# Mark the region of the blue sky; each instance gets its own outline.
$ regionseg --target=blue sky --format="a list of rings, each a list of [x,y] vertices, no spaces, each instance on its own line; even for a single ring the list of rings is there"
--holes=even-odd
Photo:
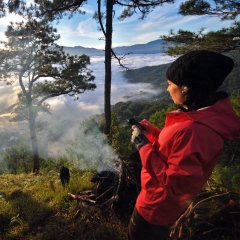
[[[154,40],[159,39],[159,36],[168,33],[170,29],[174,29],[176,31],[180,29],[197,31],[203,26],[207,31],[212,30],[216,30],[230,25],[231,21],[220,21],[220,19],[216,17],[200,16],[181,16],[178,12],[180,4],[185,1],[180,0],[176,0],[174,4],[167,3],[156,8],[143,20],[139,20],[140,13],[136,14],[129,18],[119,22],[118,17],[124,8],[118,6],[114,6],[115,13],[115,17],[113,21],[113,47],[147,43]],[[65,18],[61,20],[56,26],[61,37],[58,43],[64,46],[76,46],[93,47],[103,49],[105,44],[103,40],[98,40],[103,36],[101,32],[97,30],[97,24],[93,17],[94,12],[97,10],[97,0],[88,0],[88,3],[83,6],[83,10],[87,13],[85,15],[77,14],[71,19]],[[18,16],[12,15],[5,18],[2,18],[0,22],[0,38],[4,40],[4,33],[10,20],[15,21],[21,20]]]
[[[136,14],[131,17],[121,21],[117,19],[124,8],[117,6],[114,7],[115,13],[115,17],[113,23],[113,46],[126,46],[145,43],[158,39],[160,35],[167,34],[170,29],[179,30],[177,29],[191,30],[195,31],[203,27],[207,30],[206,31],[219,29],[225,26],[229,26],[230,22],[226,21],[222,22],[219,18],[215,17],[199,16],[181,16],[178,12],[180,4],[185,1],[180,0],[176,0],[174,5],[167,3],[156,8],[143,20],[139,20],[140,13]],[[82,7],[86,11],[86,15],[76,15],[71,19],[62,19],[57,27],[61,37],[59,44],[66,46],[79,46],[100,48],[104,48],[104,41],[98,39],[103,36],[101,32],[97,30],[97,23],[92,17],[97,8],[96,0],[89,0],[87,4]]]

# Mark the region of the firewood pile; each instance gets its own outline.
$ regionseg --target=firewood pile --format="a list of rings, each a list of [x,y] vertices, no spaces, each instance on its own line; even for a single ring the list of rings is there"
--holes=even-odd
[[[107,207],[125,200],[133,202],[133,206],[140,189],[140,160],[138,152],[134,153],[127,160],[123,160],[119,158],[114,158],[107,165],[106,163],[102,166],[102,170],[100,170],[95,174],[92,177],[90,181],[94,183],[95,187],[91,190],[84,191],[77,194],[67,193],[71,198],[77,201],[77,205],[86,203],[91,204],[99,205]]]

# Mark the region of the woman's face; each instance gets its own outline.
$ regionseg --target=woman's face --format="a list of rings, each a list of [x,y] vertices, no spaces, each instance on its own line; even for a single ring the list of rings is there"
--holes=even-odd
[[[184,90],[169,80],[167,80],[168,87],[167,90],[172,98],[174,103],[177,104],[182,104],[184,100],[184,97],[186,93],[183,91]]]

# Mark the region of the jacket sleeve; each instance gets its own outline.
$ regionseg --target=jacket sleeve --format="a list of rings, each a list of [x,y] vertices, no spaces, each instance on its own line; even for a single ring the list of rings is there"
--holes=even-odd
[[[145,132],[146,137],[148,138],[150,142],[154,143],[158,138],[159,135],[161,131],[159,128],[155,127],[154,132],[152,133]]]
[[[202,138],[191,129],[187,129],[179,132],[173,136],[172,143],[168,147],[170,152],[167,158],[163,155],[161,151],[156,151],[153,145],[149,144],[140,149],[140,154],[143,166],[150,175],[154,179],[168,191],[175,195],[180,195],[192,192],[195,187],[199,188],[199,181],[203,176],[203,165],[208,163],[204,163],[204,159],[211,159],[209,151],[204,150],[206,149],[210,149],[208,144],[210,144],[208,140],[204,141],[201,141]]]
[[[161,131],[162,130],[156,127],[151,123],[148,120],[144,119],[140,122],[142,125],[146,130],[144,133],[147,138],[148,138],[151,143],[153,143],[157,140],[159,135]]]

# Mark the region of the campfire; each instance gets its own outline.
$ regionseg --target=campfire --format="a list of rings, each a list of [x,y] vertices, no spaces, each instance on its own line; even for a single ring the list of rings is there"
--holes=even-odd
[[[113,158],[109,163],[105,164],[102,168],[104,170],[100,170],[95,174],[93,175],[90,181],[94,183],[95,187],[91,190],[84,191],[77,194],[67,193],[70,197],[77,201],[77,206],[81,201],[82,205],[87,203],[101,205],[106,207],[124,200],[124,198],[132,198],[133,205],[138,194],[140,190],[140,171],[141,167],[140,164],[140,160],[138,151],[130,156],[128,160],[123,160],[119,158]]]

